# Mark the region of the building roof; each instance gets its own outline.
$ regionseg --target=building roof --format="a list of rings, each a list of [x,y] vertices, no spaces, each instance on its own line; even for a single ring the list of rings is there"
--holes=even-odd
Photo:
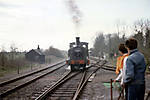
[[[41,50],[37,49],[34,49],[30,50],[30,51],[26,53],[26,55],[30,53],[31,52],[35,52],[40,55],[44,55],[44,54]]]
[[[33,49],[26,53],[27,54],[31,52],[32,51],[33,51],[40,55],[44,55],[44,54],[41,50],[39,46],[39,44],[37,48],[38,49]]]
[[[33,50],[40,55],[44,55],[44,53],[39,49],[31,49]]]

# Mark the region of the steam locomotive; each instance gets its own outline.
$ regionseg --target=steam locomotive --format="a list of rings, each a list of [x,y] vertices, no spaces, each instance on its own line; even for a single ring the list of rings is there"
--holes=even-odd
[[[70,64],[71,70],[72,71],[81,70],[85,70],[86,69],[86,65],[89,65],[90,61],[89,60],[88,47],[88,43],[86,42],[80,42],[80,37],[76,37],[76,42],[74,42],[70,43],[70,49],[68,51],[68,60],[66,61],[69,66]]]

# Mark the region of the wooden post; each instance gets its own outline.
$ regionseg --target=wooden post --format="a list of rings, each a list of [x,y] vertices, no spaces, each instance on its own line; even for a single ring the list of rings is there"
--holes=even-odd
[[[111,80],[111,85],[110,89],[111,95],[111,100],[113,100],[113,94],[112,87],[113,89],[112,82],[113,82],[111,78],[110,82]]]
[[[18,64],[17,72],[19,75],[19,66]]]
[[[32,70],[32,61],[31,63],[31,72]]]

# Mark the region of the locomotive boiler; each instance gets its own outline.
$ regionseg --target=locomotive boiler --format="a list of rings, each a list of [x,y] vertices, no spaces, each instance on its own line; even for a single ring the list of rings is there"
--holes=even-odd
[[[80,42],[80,37],[76,37],[76,42],[74,42],[70,43],[70,49],[68,51],[68,57],[67,64],[70,65],[71,71],[81,70],[85,70],[86,69],[86,65],[89,65],[90,61],[89,60],[88,47],[88,43],[86,42]]]

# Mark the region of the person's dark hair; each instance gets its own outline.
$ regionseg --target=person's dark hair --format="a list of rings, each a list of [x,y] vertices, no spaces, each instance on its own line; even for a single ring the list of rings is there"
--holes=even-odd
[[[119,47],[119,51],[121,51],[124,55],[124,53],[128,53],[127,49],[125,48],[125,44],[120,44]]]
[[[125,44],[127,48],[128,47],[130,50],[136,49],[138,45],[138,43],[136,39],[132,38],[131,38],[127,40],[126,40]]]

